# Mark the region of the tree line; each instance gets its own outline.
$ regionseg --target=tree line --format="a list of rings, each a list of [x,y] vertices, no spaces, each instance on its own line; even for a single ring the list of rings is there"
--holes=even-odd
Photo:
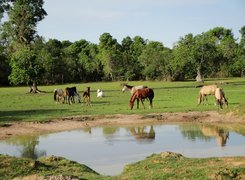
[[[44,38],[38,35],[36,29],[37,23],[44,19],[47,14],[43,7],[43,0],[2,0],[0,3],[0,20],[2,20],[4,12],[8,18],[5,22],[0,21],[0,83],[1,85],[36,84],[57,84],[77,82],[107,81],[128,80],[173,80],[171,81],[190,79],[196,79],[196,81],[204,81],[204,77],[240,77],[244,76],[245,64],[245,26],[241,27],[240,31],[241,39],[235,39],[232,30],[222,27],[216,27],[200,34],[194,35],[190,33],[181,38],[175,44],[172,49],[164,46],[163,43],[156,41],[151,41],[139,36],[132,37],[126,36],[120,43],[109,33],[104,33],[100,36],[98,45],[83,39],[74,42],[68,41],[60,41],[56,39],[50,39],[46,41]]]

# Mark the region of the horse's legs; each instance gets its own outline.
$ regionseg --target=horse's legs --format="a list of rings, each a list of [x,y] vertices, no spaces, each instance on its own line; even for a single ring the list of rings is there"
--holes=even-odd
[[[141,104],[142,103],[144,110],[145,108],[144,103],[142,98],[141,100]]]
[[[204,99],[205,99],[206,105],[208,105],[208,102],[207,95],[204,95]],[[203,100],[203,101],[204,101],[205,100]]]
[[[139,99],[137,97],[137,109],[139,109]]]
[[[150,103],[150,109],[152,109],[153,108],[152,99],[149,99]]]

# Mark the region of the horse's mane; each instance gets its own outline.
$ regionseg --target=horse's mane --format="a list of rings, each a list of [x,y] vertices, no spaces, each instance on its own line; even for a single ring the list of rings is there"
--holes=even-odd
[[[123,85],[130,89],[131,89],[135,86],[127,85],[129,84],[125,84]]]
[[[130,99],[130,103],[134,103],[135,99],[136,101],[137,95],[137,91],[135,92],[134,93],[131,97]]]

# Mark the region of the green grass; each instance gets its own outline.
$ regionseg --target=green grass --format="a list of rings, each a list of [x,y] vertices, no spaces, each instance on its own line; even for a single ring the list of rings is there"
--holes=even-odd
[[[153,100],[153,109],[148,109],[149,102],[145,101],[146,109],[143,109],[140,103],[140,109],[136,109],[136,105],[132,111],[129,107],[130,92],[121,93],[122,87],[119,85],[123,82],[105,82],[87,83],[62,85],[40,86],[38,88],[43,91],[47,91],[47,93],[33,94],[27,94],[28,88],[26,87],[0,87],[0,122],[5,123],[13,121],[43,121],[62,117],[78,115],[94,115],[117,114],[147,114],[152,113],[175,112],[202,111],[218,110],[214,105],[214,97],[209,97],[209,106],[202,105],[197,107],[197,97],[199,88],[194,87],[198,84],[193,81],[178,82],[146,81],[131,81],[129,85],[139,85],[143,84],[154,89],[155,97]],[[210,79],[204,82],[207,84],[212,84],[218,82],[225,82],[219,86],[224,89],[229,102],[229,108],[224,110],[223,112],[235,111],[237,114],[244,115],[245,111],[245,97],[244,93],[245,85],[245,80],[241,78],[231,78],[227,79]],[[88,85],[91,87],[91,93],[92,107],[88,107],[80,104],[74,104],[70,105],[66,104],[56,104],[53,99],[53,90],[56,88],[62,88],[74,86],[76,86],[80,94],[81,95]],[[96,98],[96,90],[99,88],[105,92],[106,97],[102,98]]]
[[[2,155],[0,155],[0,177],[4,179],[12,179],[15,177],[24,177],[33,176],[40,179],[45,177],[48,179],[51,177],[66,177],[66,179],[142,179],[198,179],[202,180],[207,179],[245,179],[245,157],[208,158],[187,158],[175,153],[164,152],[159,154],[154,154],[141,161],[125,166],[124,170],[119,176],[103,176],[97,173],[85,165],[59,157],[52,156],[50,157],[43,157],[36,160],[22,158],[18,158]]]

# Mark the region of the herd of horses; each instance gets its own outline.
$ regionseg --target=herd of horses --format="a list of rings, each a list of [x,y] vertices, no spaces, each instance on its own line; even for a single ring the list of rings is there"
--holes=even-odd
[[[130,109],[132,110],[134,106],[134,102],[137,101],[137,109],[139,109],[139,102],[141,102],[144,109],[145,109],[144,101],[147,100],[149,101],[149,109],[153,108],[153,103],[154,93],[153,89],[143,85],[137,86],[131,86],[125,83],[120,85],[123,85],[122,92],[125,92],[126,90],[130,91],[131,95],[130,99],[129,104]],[[214,84],[215,85],[206,85],[201,87],[198,96],[198,105],[203,104],[205,100],[207,105],[208,103],[207,96],[212,95],[214,95],[215,99],[215,103],[222,109],[224,105],[228,106],[228,101],[226,97],[223,89]],[[75,103],[75,97],[77,97],[78,104],[79,103],[81,103],[81,99],[79,94],[75,86],[71,88],[67,87],[64,92],[62,89],[55,89],[54,92],[54,99],[58,104],[58,102],[70,104]],[[87,87],[86,91],[83,92],[83,103],[87,105],[87,106],[91,106],[90,87]],[[104,97],[104,93],[101,89],[97,89],[97,97]]]
[[[57,104],[59,102],[61,103],[65,103],[70,104],[75,103],[75,95],[77,98],[78,103],[81,103],[81,98],[75,86],[73,87],[69,87],[65,88],[65,91],[64,91],[60,88],[54,90],[54,102],[55,100]],[[89,105],[91,105],[90,96],[90,87],[87,87],[86,91],[84,91],[83,96],[83,103]]]

